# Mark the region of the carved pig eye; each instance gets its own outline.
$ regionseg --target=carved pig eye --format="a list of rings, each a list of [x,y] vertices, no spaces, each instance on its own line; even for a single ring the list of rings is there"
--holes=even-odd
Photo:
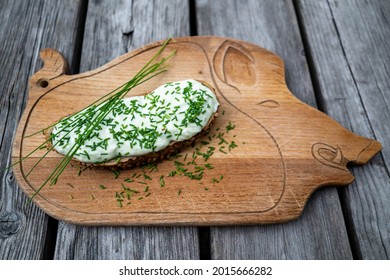
[[[262,101],[256,104],[262,107],[271,109],[276,108],[278,108],[280,106],[278,102],[274,100],[266,100]]]
[[[225,83],[236,88],[240,93],[243,86],[251,86],[255,84],[256,80],[255,61],[252,55],[249,50],[248,50],[240,44],[227,40],[220,46],[214,56],[213,62],[215,71],[219,79]]]

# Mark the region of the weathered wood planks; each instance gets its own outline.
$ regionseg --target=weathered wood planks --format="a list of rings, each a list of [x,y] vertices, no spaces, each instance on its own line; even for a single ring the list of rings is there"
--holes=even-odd
[[[386,96],[389,75],[386,66],[388,62],[388,21],[384,16],[389,13],[386,1],[365,2],[337,1],[314,3],[307,1],[297,2],[298,13],[308,44],[304,49],[312,62],[312,76],[322,78],[314,81],[320,107],[337,120],[358,133],[370,137],[375,137],[383,143],[382,157],[375,158],[372,165],[353,169],[359,185],[352,184],[342,197],[342,203],[348,205],[345,209],[351,240],[347,240],[344,225],[338,223],[341,208],[337,202],[334,207],[336,191],[329,189],[320,190],[314,194],[299,221],[280,226],[220,228],[212,228],[213,258],[352,258],[348,242],[351,242],[357,258],[389,258],[388,200],[389,196],[388,169],[388,114]],[[79,19],[78,1],[70,4],[45,1],[0,1],[0,37],[4,42],[0,48],[0,65],[2,69],[0,103],[0,147],[1,169],[9,162],[12,136],[23,107],[28,77],[37,69],[39,50],[44,47],[53,47],[59,49],[73,62],[71,67],[77,69],[77,55],[73,55],[75,43],[74,21]],[[215,24],[214,13],[207,13],[207,1],[198,1],[198,29],[200,34],[212,34],[201,29],[202,24],[214,33],[254,42],[277,52],[286,62],[287,82],[295,95],[311,105],[316,105],[307,69],[307,61],[296,54],[302,50],[301,36],[294,22],[295,12],[290,2],[260,3],[263,8],[247,11],[257,3],[244,1],[230,2],[224,8],[222,16],[228,18],[220,26]],[[10,174],[1,171],[0,242],[0,259],[24,259],[41,258],[46,237],[47,218],[35,206],[22,207],[26,197],[19,191]],[[57,248],[65,252],[56,251],[56,258],[150,258],[150,249],[143,251],[143,245],[153,246],[152,229],[140,229],[131,242],[135,244],[128,250],[121,247],[121,240],[129,237],[128,231],[123,227],[114,235],[120,238],[114,241],[108,240],[107,253],[96,240],[112,228],[105,228],[97,235],[98,228],[93,228],[88,235],[82,229],[60,224]],[[339,90],[336,97],[329,97],[326,88],[339,83],[339,76],[342,81],[346,80],[351,88]],[[354,105],[357,100],[353,96],[358,89],[363,101],[356,109],[357,115],[343,106],[343,102]],[[138,34],[145,39],[140,45],[159,39],[155,28],[150,32],[157,36],[148,40],[149,35]],[[198,252],[189,252],[188,248],[180,247],[184,258],[196,257]],[[155,258],[175,258],[173,252],[158,254]],[[331,75],[332,66],[338,66],[339,60],[341,65],[336,75]],[[173,228],[169,228],[163,238],[171,238]],[[372,87],[376,93],[383,97],[371,98]],[[173,242],[157,248],[163,250],[168,246],[176,246]],[[109,53],[97,66],[111,59]],[[52,32],[61,29],[61,36],[53,36]],[[237,246],[227,245],[223,242],[237,242]],[[339,93],[347,93],[342,99],[337,99]],[[333,54],[337,58],[335,63],[330,63]],[[84,70],[96,67],[91,65],[85,66]],[[159,30],[168,29],[161,23]],[[333,212],[330,218],[325,216],[329,211]],[[124,34],[131,34],[131,30],[124,30]],[[320,47],[325,43],[330,50]],[[185,32],[172,35],[189,35]],[[344,112],[350,112],[348,117],[344,117]],[[200,12],[210,15],[201,17]],[[79,231],[83,237],[76,238]],[[229,9],[238,9],[235,14]],[[229,17],[238,13],[238,18]],[[276,23],[274,18],[283,19]],[[380,67],[366,67],[372,64]],[[338,234],[340,240],[333,240]],[[150,3],[149,10],[155,8]],[[191,233],[197,232],[193,227]]]
[[[341,202],[345,211],[345,217],[349,230],[351,240],[357,258],[368,259],[390,259],[390,180],[389,176],[390,144],[389,78],[390,48],[390,26],[388,18],[390,7],[388,1],[299,1],[297,5],[308,47],[308,52],[313,63],[313,71],[318,90],[319,100],[324,111],[345,126],[355,132],[368,137],[374,137],[383,143],[383,149],[380,156],[376,157],[363,169],[357,167],[352,169],[357,180],[350,186],[341,191]]]
[[[0,178],[0,259],[37,259],[49,257],[45,253],[45,243],[48,238],[48,216],[32,204],[26,204],[27,198],[15,183],[12,172],[1,170],[10,164],[11,146],[13,135],[26,102],[28,79],[40,66],[38,55],[41,48],[48,47],[60,49],[71,62],[73,59],[79,25],[81,2],[76,0],[69,3],[54,1],[0,1],[0,36],[2,43],[0,47],[0,66],[2,70],[0,81],[1,92],[0,97]]]
[[[80,66],[81,72],[96,68],[116,57],[133,49],[154,41],[165,39],[170,35],[177,36],[189,35],[189,13],[188,3],[184,1],[155,1],[152,6],[149,1],[89,1]],[[55,259],[199,259],[199,244],[197,227],[189,227],[82,227],[60,222],[58,232],[57,243],[55,251]]]

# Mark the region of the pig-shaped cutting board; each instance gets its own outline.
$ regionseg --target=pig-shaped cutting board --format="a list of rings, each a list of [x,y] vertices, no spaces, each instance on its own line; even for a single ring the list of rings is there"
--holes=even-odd
[[[155,77],[131,91],[128,95],[147,93],[168,82],[192,79],[205,81],[214,88],[220,102],[219,114],[209,133],[194,145],[161,162],[127,170],[91,169],[72,163],[68,165],[55,185],[40,187],[54,170],[63,157],[59,153],[42,148],[30,153],[46,140],[41,133],[26,137],[87,106],[132,78],[158,50],[164,42],[157,42],[126,54],[97,69],[77,75],[66,75],[66,62],[60,53],[52,49],[41,50],[41,55],[44,65],[29,81],[29,100],[18,129],[13,148],[14,173],[21,188],[30,197],[36,194],[32,201],[54,218],[72,223],[86,225],[224,225],[280,223],[298,218],[313,191],[324,185],[348,185],[354,178],[346,167],[349,162],[363,164],[381,150],[381,144],[374,140],[361,137],[349,131],[321,112],[299,101],[286,87],[283,61],[273,53],[253,44],[232,39],[216,37],[185,37],[171,40],[160,57],[166,57],[176,49],[176,54],[169,59],[167,71]]]

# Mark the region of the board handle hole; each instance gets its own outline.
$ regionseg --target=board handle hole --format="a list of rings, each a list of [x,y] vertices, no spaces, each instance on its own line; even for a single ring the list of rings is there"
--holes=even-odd
[[[49,83],[49,81],[45,79],[39,79],[37,83],[39,87],[44,88],[48,87]]]

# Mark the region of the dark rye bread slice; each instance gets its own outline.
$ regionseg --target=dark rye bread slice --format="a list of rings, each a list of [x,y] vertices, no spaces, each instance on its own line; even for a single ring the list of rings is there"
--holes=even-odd
[[[210,118],[207,124],[203,127],[201,131],[189,139],[182,141],[173,141],[165,148],[159,151],[143,155],[144,156],[124,157],[116,158],[106,162],[100,163],[88,163],[82,162],[74,158],[72,160],[82,165],[92,168],[103,168],[118,169],[116,168],[125,169],[129,169],[133,167],[142,166],[146,164],[154,163],[166,159],[175,154],[184,148],[195,144],[200,138],[209,133],[211,127],[218,115],[219,109],[219,105],[217,110]],[[206,82],[201,80],[196,80],[210,89],[215,95],[218,102],[220,103],[220,100],[219,100],[215,90],[211,85]],[[46,140],[49,140],[53,129],[52,127],[51,129],[45,130],[44,133]],[[48,141],[48,148],[52,147],[51,141]],[[55,147],[52,149],[56,151]]]

